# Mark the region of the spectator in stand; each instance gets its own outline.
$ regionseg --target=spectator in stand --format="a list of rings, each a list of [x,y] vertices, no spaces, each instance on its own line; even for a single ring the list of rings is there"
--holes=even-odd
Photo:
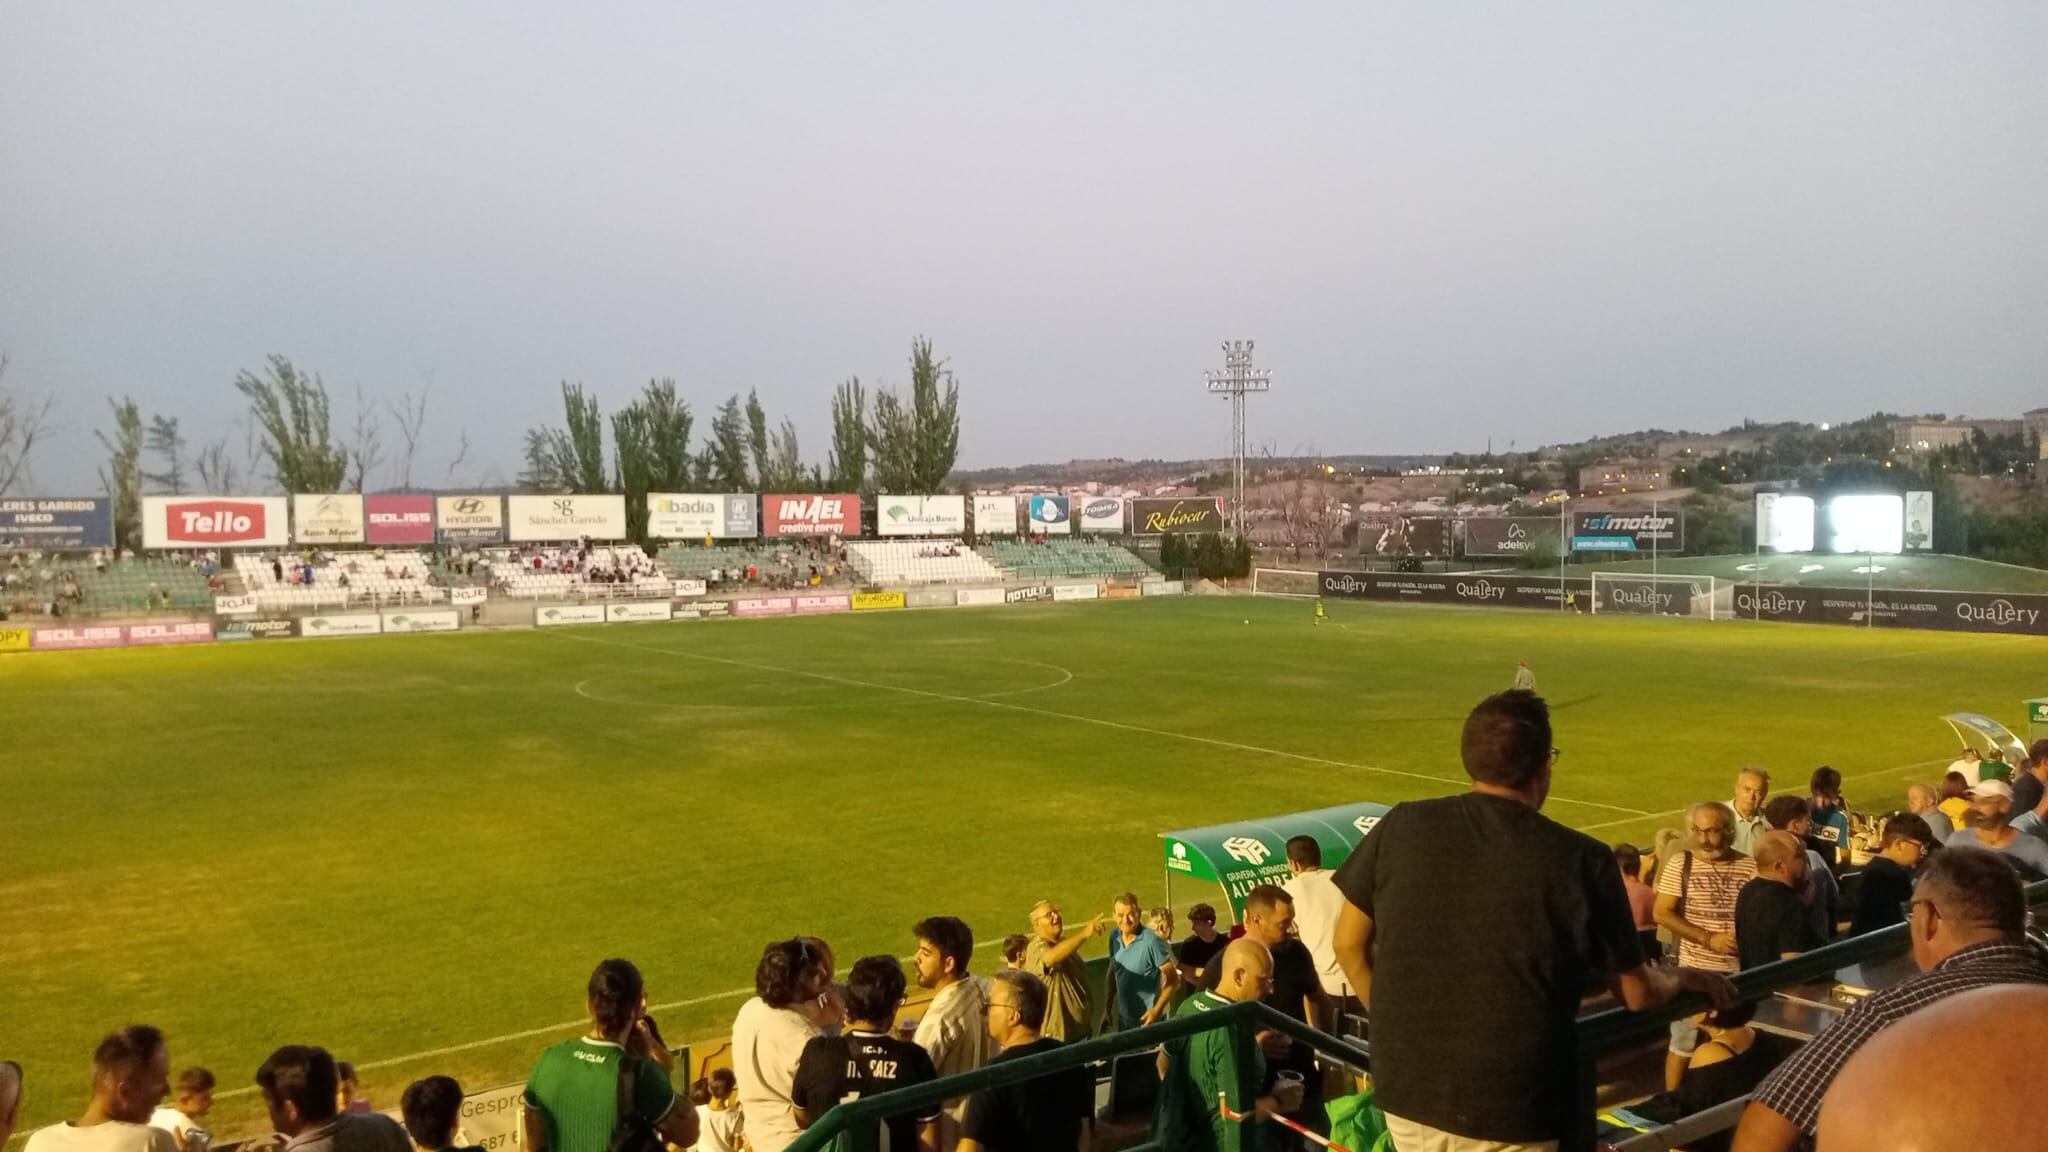
[[[1752,766],[1744,768],[1738,775],[1735,785],[1734,796],[1728,806],[1734,818],[1731,846],[1738,852],[1751,855],[1756,838],[1769,830],[1764,811],[1765,802],[1769,791],[1769,774],[1764,768]]]
[[[2013,768],[2005,759],[2005,752],[2002,747],[1994,745],[1983,756],[1979,765],[1978,783],[1990,780],[1998,780],[2010,783],[2013,777]]]
[[[2040,806],[2044,798],[2048,798],[2048,739],[2037,740],[2029,747],[2027,761],[2019,768],[2011,782],[2014,794],[2013,811],[2018,812],[2030,812]]]
[[[733,1026],[732,1049],[739,1101],[747,1116],[747,1137],[756,1152],[780,1152],[801,1133],[791,1092],[797,1067],[808,1041],[823,1033],[813,1018],[830,993],[831,963],[809,937],[798,937],[768,945],[756,969],[756,996],[741,1007]]]
[[[343,1112],[366,1113],[375,1110],[363,1094],[354,1064],[347,1061],[336,1061],[336,1067],[338,1079],[337,1110]]]
[[[1216,913],[1212,906],[1205,904],[1196,904],[1189,911],[1191,934],[1176,946],[1176,958],[1184,980],[1199,984],[1205,983],[1207,965],[1228,943],[1228,938],[1216,931]]]
[[[1753,858],[1757,875],[1739,893],[1735,914],[1735,935],[1740,965],[1746,970],[1799,954],[1817,945],[1801,895],[1807,884],[1808,859],[1803,844],[1789,832],[1771,831],[1759,838]]]
[[[736,1080],[731,1069],[719,1068],[691,1086],[689,1098],[697,1113],[699,1125],[699,1139],[690,1152],[740,1152],[744,1145],[744,1117],[735,1100]]]
[[[1962,776],[1965,788],[1974,787],[1979,780],[1982,755],[1975,747],[1964,748],[1959,758],[1948,766],[1948,773]]]
[[[401,1097],[402,1123],[417,1152],[479,1152],[474,1147],[459,1147],[456,1142],[464,1093],[460,1083],[448,1076],[436,1075],[416,1080],[406,1088]]]
[[[1809,839],[1812,827],[1807,799],[1797,796],[1788,795],[1771,798],[1764,809],[1772,829],[1788,832],[1804,845],[1807,862],[1806,877],[1800,896],[1809,916],[1812,938],[1821,944],[1833,939],[1842,901],[1840,885],[1822,853],[1814,849]]]
[[[1548,709],[1535,693],[1508,691],[1481,701],[1464,723],[1460,753],[1473,789],[1461,795],[1396,804],[1336,872],[1336,883],[1348,902],[1339,919],[1335,945],[1348,982],[1371,1013],[1374,1087],[1398,1148],[1527,1152],[1552,1146],[1571,1125],[1576,1014],[1594,973],[1605,973],[1623,1004],[1640,1011],[1663,1004],[1682,987],[1726,996],[1725,980],[1692,970],[1669,971],[1644,965],[1618,870],[1607,846],[1541,816],[1556,758]],[[1485,925],[1486,947],[1477,949],[1460,925]]]
[[[274,1131],[286,1137],[285,1152],[412,1152],[410,1142],[400,1124],[381,1114],[339,1111],[340,1078],[334,1059],[324,1048],[291,1044],[275,1050],[256,1073]]]
[[[1938,807],[1940,797],[1934,788],[1922,783],[1915,783],[1908,788],[1908,811],[1923,821],[1935,844],[1943,843],[1954,830],[1954,824]]]
[[[1845,1064],[1876,1035],[1935,1003],[1977,988],[2009,984],[2048,985],[2048,965],[2025,940],[2027,904],[2020,878],[2003,857],[1971,845],[1951,845],[1929,859],[1915,890],[1908,923],[1913,959],[1920,973],[1862,999],[1769,1075],[1752,1096],[1732,1142],[1733,1152],[1788,1152],[1813,1137],[1822,1100]],[[1915,1103],[1944,1119],[1956,1110],[1929,1106],[1925,1096],[1915,1093]],[[1951,1075],[1968,1075],[1969,1069],[1949,1064]],[[1888,1138],[1873,1146],[1905,1147]],[[1964,1111],[1998,1110],[1990,1103]],[[1925,1076],[1926,1066],[1915,1060],[1914,1070]]]
[[[1302,835],[1290,838],[1285,844],[1291,876],[1282,887],[1293,898],[1296,929],[1301,941],[1310,951],[1323,992],[1333,998],[1340,998],[1348,993],[1334,950],[1334,929],[1345,900],[1335,886],[1332,873],[1322,867],[1321,845],[1313,836]]]
[[[1168,944],[1141,923],[1143,909],[1135,893],[1125,892],[1114,900],[1115,928],[1109,933],[1109,964],[1107,972],[1107,1019],[1116,1031],[1129,1031],[1155,1022],[1170,1010],[1177,969]]]
[[[0,1149],[10,1143],[18,1118],[23,1092],[23,1080],[20,1066],[12,1061],[0,1060]]]
[[[1851,923],[1850,935],[1859,935],[1905,922],[1904,908],[1910,900],[1916,871],[1932,849],[1933,842],[1926,822],[1921,816],[1910,813],[1893,813],[1883,824],[1879,851],[1861,871],[1858,906]]]
[[[1160,939],[1167,943],[1170,951],[1175,930],[1175,917],[1171,907],[1157,906],[1147,911],[1145,918],[1146,926]]]
[[[1246,895],[1244,910],[1244,937],[1258,941],[1268,949],[1272,976],[1262,1002],[1291,1018],[1324,1031],[1332,1030],[1333,1011],[1330,999],[1323,992],[1312,955],[1297,934],[1294,905],[1287,892],[1276,885],[1259,884]],[[1327,1131],[1327,1118],[1322,1109],[1321,1086],[1313,1049],[1272,1030],[1258,1036],[1271,1058],[1270,1072],[1290,1071],[1301,1075],[1307,1088],[1296,1120],[1320,1131]],[[1212,979],[1220,979],[1222,967],[1212,965]]]
[[[970,927],[959,918],[940,916],[921,920],[912,930],[917,941],[914,962],[918,985],[935,993],[917,1027],[913,1039],[927,1053],[937,1075],[942,1078],[979,1069],[988,1059],[987,1004],[990,988],[988,979],[969,973],[974,945]],[[938,1149],[949,1152],[958,1145],[966,1098],[949,1099],[938,1123]]]
[[[1631,915],[1646,962],[1661,958],[1662,949],[1658,942],[1655,912],[1656,891],[1642,879],[1643,860],[1639,849],[1629,843],[1614,846],[1613,854],[1621,876]]]
[[[147,1025],[132,1025],[109,1034],[100,1043],[93,1054],[91,1096],[81,1119],[52,1125],[31,1133],[23,1152],[175,1152],[176,1143],[170,1132],[148,1125],[153,1111],[167,1095],[170,1060],[163,1033]]]
[[[281,584],[285,583],[285,575],[280,557],[273,557],[271,564],[274,584]]]
[[[211,1134],[200,1124],[210,1111],[217,1080],[207,1068],[193,1067],[181,1072],[175,1085],[175,1094],[171,1104],[157,1107],[149,1122],[154,1126],[171,1132],[180,1152],[205,1152],[211,1142]]]
[[[630,1080],[633,1114],[671,1143],[685,1148],[697,1138],[696,1113],[678,1106],[667,1071],[654,1050],[660,1045],[645,1014],[645,986],[638,968],[624,959],[608,959],[599,964],[588,981],[586,1005],[593,1025],[583,1037],[555,1045],[543,1053],[530,1076],[524,1094],[523,1131],[526,1152],[607,1152],[613,1134],[621,1122],[619,1109],[624,1081]]]
[[[1742,888],[1756,875],[1755,861],[1731,849],[1733,813],[1720,803],[1696,803],[1687,816],[1697,849],[1689,849],[1670,862],[1659,876],[1656,921],[1679,941],[1679,963],[1683,968],[1730,974],[1739,969],[1739,955],[1734,932],[1734,910]],[[1698,1042],[1698,1029],[1689,1018],[1673,1021],[1666,1065],[1665,1089],[1674,1092]]]
[[[1031,1030],[1065,1043],[1087,1038],[1095,1015],[1086,976],[1085,963],[1078,954],[1082,944],[1103,932],[1105,918],[1099,915],[1091,919],[1077,935],[1066,937],[1060,909],[1050,901],[1040,901],[1031,911],[1032,938],[1027,947],[1023,969],[1043,980],[1047,997],[1046,1015],[1042,1027]]]
[[[1959,830],[1967,826],[1971,815],[1971,808],[1968,792],[1971,785],[1966,782],[1962,773],[1951,771],[1944,778],[1941,791],[1942,798],[1937,809],[1949,817],[1955,830]]]
[[[1807,836],[1812,846],[1821,852],[1824,862],[1831,865],[1846,862],[1850,837],[1850,824],[1846,803],[1841,790],[1842,779],[1839,771],[1824,765],[1813,772],[1810,785],[1810,816],[1813,827]]]
[[[821,959],[824,973],[825,991],[823,995],[800,1006],[816,1028],[823,1034],[838,1034],[847,1019],[843,984],[836,980],[836,961],[829,943],[815,935],[801,938],[809,943]]]
[[[806,1128],[839,1103],[932,1082],[938,1078],[929,1054],[916,1043],[895,1037],[891,1032],[908,984],[900,962],[892,956],[869,956],[856,961],[850,972],[846,993],[848,1028],[842,1035],[812,1037],[802,1052],[791,1088],[797,1122]],[[887,1133],[886,1149],[937,1152],[939,1105],[890,1116],[884,1121]]]
[[[1246,1104],[1242,1084],[1267,1082],[1265,1062],[1258,1046],[1250,1047],[1253,1067],[1243,1071],[1237,1064],[1238,1050],[1229,1030],[1217,1029],[1170,1041],[1162,1046],[1156,1063],[1161,1081],[1152,1137],[1161,1147],[1183,1152],[1216,1152],[1274,1146],[1268,1135],[1268,1119],[1276,1114],[1300,1109],[1299,1088],[1277,1088]],[[1195,992],[1175,1014],[1194,1015],[1261,997],[1272,976],[1270,952],[1249,936],[1229,944],[1216,966],[1219,970],[1216,988]],[[1253,1112],[1257,1119],[1243,1123],[1222,1117],[1219,1105],[1228,1099],[1234,1112]]]
[[[1871,1149],[1909,1149],[1915,1152],[1962,1152],[2039,1147],[2042,1134],[2037,1110],[2019,1105],[2037,1091],[2042,1052],[2040,1026],[2048,1017],[2048,989],[2009,984],[1962,993],[1908,1017],[1875,1036],[1846,1064],[1822,1102],[1817,1128],[1817,1152],[1864,1152]],[[1928,1070],[1968,1069],[1971,1098],[1988,1103],[1978,1107],[1927,1107],[1926,1084]]]
[[[1005,936],[1001,946],[1006,967],[1019,968],[1023,965],[1030,939],[1026,934],[1017,933]]]
[[[1753,1000],[1706,1012],[1699,1018],[1704,1037],[1681,1079],[1668,1120],[1678,1120],[1749,1094],[1797,1046],[1791,1040],[1750,1027],[1758,1005]],[[1725,1134],[1717,1141],[1711,1138],[1686,1145],[1695,1150],[1726,1146]]]
[[[1990,849],[2007,857],[2029,881],[2048,878],[2048,840],[2027,833],[2042,826],[2043,817],[2038,811],[2023,813],[2016,820],[2012,811],[2012,788],[2005,780],[1985,779],[1970,791],[1974,819],[1971,827],[1960,829],[1949,838],[1948,846],[1971,845]]]
[[[1094,1082],[1087,1070],[1079,1067],[1017,1083],[978,1091],[968,1098],[960,1150],[969,1152],[1083,1152],[1088,1146],[1088,1130],[1094,1108]],[[987,1015],[989,1033],[1001,1051],[988,1062],[992,1065],[1058,1050],[1063,1042],[1041,1033],[1050,1016],[1047,984],[1028,971],[1006,970],[995,975]]]

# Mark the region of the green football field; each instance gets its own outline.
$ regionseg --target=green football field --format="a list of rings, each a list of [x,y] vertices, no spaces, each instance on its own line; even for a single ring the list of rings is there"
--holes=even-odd
[[[146,1020],[168,1030],[175,1064],[206,1063],[223,1079],[216,1130],[233,1134],[253,1124],[252,1071],[276,1043],[317,1042],[360,1064],[371,1099],[389,1107],[412,1077],[446,1071],[475,1089],[520,1078],[543,1046],[574,1033],[589,968],[610,954],[637,960],[670,1040],[720,1036],[747,990],[763,942],[801,932],[826,936],[842,958],[911,951],[910,925],[925,914],[960,914],[986,943],[1023,928],[1033,900],[1054,897],[1078,923],[1126,888],[1165,899],[1157,831],[1359,800],[1395,801],[1461,789],[1456,738],[1463,712],[1529,660],[1555,710],[1560,761],[1548,812],[1605,839],[1643,841],[1688,801],[1725,798],[1737,765],[1762,762],[1793,789],[1821,762],[1844,770],[1852,803],[1879,810],[1955,751],[1939,712],[1972,708],[2018,723],[2019,700],[2048,691],[2048,642],[2025,638],[1332,603],[1324,628],[1299,601],[1195,598],[787,619],[0,657],[7,740],[0,790],[0,1053],[27,1067],[26,1129],[77,1110],[92,1042],[111,1026]],[[1212,897],[1182,881],[1175,904]]]

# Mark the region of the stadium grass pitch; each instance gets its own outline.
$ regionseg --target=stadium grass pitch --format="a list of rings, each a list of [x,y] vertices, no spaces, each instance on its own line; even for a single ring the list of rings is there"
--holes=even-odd
[[[543,1046],[575,1033],[589,968],[613,954],[639,962],[670,1040],[723,1036],[765,941],[801,932],[827,937],[841,959],[912,951],[912,922],[940,912],[965,917],[985,944],[1024,928],[1030,903],[1049,896],[1078,924],[1126,889],[1165,899],[1157,831],[1357,800],[1397,801],[1461,789],[1456,736],[1465,711],[1529,661],[1554,709],[1561,757],[1548,813],[1605,839],[1643,842],[1689,801],[1726,797],[1737,765],[1761,762],[1791,791],[1821,762],[1844,770],[1852,803],[1881,810],[1955,750],[1938,713],[1971,708],[2016,721],[2020,699],[2042,693],[2043,641],[2029,638],[1333,603],[1321,628],[1303,601],[1196,598],[970,610],[20,656],[0,659],[8,735],[0,819],[0,1055],[22,1061],[30,1082],[23,1130],[78,1112],[90,1047],[107,1028],[141,1020],[167,1029],[176,1065],[207,1064],[223,1080],[215,1130],[235,1134],[258,1123],[250,1077],[272,1044],[314,1041],[359,1064],[372,1100],[388,1108],[412,1077],[446,1071],[474,1089],[521,1078]],[[1179,906],[1215,895],[1185,880],[1172,888]]]

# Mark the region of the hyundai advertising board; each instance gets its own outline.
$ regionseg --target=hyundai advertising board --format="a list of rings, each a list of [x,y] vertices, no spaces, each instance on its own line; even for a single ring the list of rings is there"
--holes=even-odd
[[[503,499],[495,495],[457,495],[436,497],[435,505],[438,538],[443,542],[461,544],[502,542],[506,536]]]

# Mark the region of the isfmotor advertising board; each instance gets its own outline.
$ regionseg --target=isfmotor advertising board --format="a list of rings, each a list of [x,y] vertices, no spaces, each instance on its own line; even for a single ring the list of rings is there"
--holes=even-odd
[[[1681,552],[1684,547],[1684,520],[1682,511],[1638,510],[1583,512],[1573,514],[1573,551],[1616,552]]]

